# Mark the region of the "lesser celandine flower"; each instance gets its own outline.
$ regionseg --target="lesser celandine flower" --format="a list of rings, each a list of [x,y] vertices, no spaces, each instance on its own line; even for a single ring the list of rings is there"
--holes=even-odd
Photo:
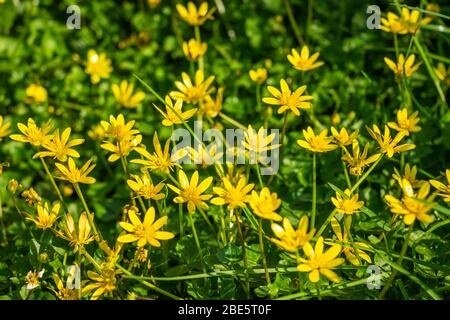
[[[398,145],[402,139],[406,136],[405,132],[401,132],[397,133],[393,139],[391,138],[390,131],[387,125],[385,125],[385,128],[383,136],[380,130],[377,125],[373,125],[372,129],[366,127],[368,131],[372,138],[376,140],[379,145],[381,152],[386,154],[390,159],[396,153],[400,153],[414,149],[416,146],[413,144],[406,144]]]
[[[204,180],[199,183],[199,175],[197,170],[192,175],[190,181],[184,171],[180,170],[178,174],[178,180],[180,187],[168,184],[167,186],[179,196],[174,198],[174,203],[186,203],[187,201],[187,206],[189,213],[194,213],[198,208],[203,209],[207,209],[209,208],[205,201],[209,200],[213,195],[203,193],[209,188],[213,180],[213,177],[208,177]]]
[[[155,185],[151,182],[149,175],[146,174],[142,176],[133,175],[132,179],[128,179],[127,182],[128,186],[134,191],[136,195],[141,196],[146,199],[160,200],[165,198],[165,194],[161,193],[161,190],[165,185],[161,182]]]
[[[369,157],[368,156],[369,143],[366,143],[361,154],[360,150],[359,141],[356,138],[352,143],[352,154],[349,153],[345,147],[344,150],[344,154],[341,159],[346,163],[350,170],[349,169],[350,174],[356,176],[360,176],[362,173],[364,168],[374,162],[378,160],[381,155],[380,153],[375,154]]]
[[[130,153],[132,151],[142,142],[142,135],[138,134],[138,135],[130,137],[130,140],[122,140],[115,143],[108,142],[102,143],[100,147],[112,153],[108,158],[108,162],[114,162],[123,157],[127,157]]]
[[[197,8],[195,4],[191,1],[189,1],[186,7],[181,4],[177,4],[176,7],[177,11],[182,19],[190,25],[193,26],[198,26],[202,25],[209,19],[213,19],[212,15],[214,10],[208,11],[208,4],[206,1],[201,3],[201,5]]]
[[[134,86],[132,83],[128,83],[126,80],[122,80],[120,85],[114,84],[112,85],[112,89],[114,96],[120,105],[126,108],[135,108],[139,106],[139,105],[145,97],[145,93],[141,91],[137,91],[137,92],[133,94]]]
[[[84,211],[80,216],[78,222],[78,227],[75,226],[75,223],[70,213],[68,213],[62,227],[62,231],[57,231],[57,235],[66,240],[70,242],[70,246],[74,247],[74,251],[76,252],[83,247],[96,239],[91,234],[91,227],[88,220],[87,215]]]
[[[331,226],[335,234],[338,241],[344,243],[348,243],[348,245],[344,245],[342,251],[350,263],[356,266],[360,266],[361,264],[360,258],[369,263],[373,262],[372,261],[369,255],[364,251],[360,248],[369,249],[371,248],[367,244],[360,242],[355,242],[349,243],[347,229],[344,227],[343,233],[339,223],[337,219],[333,217],[331,221]],[[359,247],[359,248],[354,248],[350,245],[352,244]]]
[[[105,79],[109,78],[111,71],[112,73],[111,61],[107,58],[105,54],[103,53],[98,54],[95,50],[90,49],[88,52],[87,61],[85,72],[90,75],[92,84],[98,84],[102,78]]]
[[[135,134],[139,134],[139,130],[133,128],[136,121],[132,120],[126,123],[123,114],[119,114],[116,119],[114,116],[110,115],[109,122],[101,120],[101,124],[105,132],[105,136],[113,138],[118,141],[127,140],[131,140]]]
[[[95,183],[96,179],[88,176],[90,172],[94,169],[96,165],[94,164],[91,165],[92,160],[88,160],[79,170],[77,167],[74,160],[71,158],[69,158],[66,166],[60,163],[55,164],[60,173],[61,174],[57,177],[62,180],[66,180],[74,184],[77,183],[91,184]]]
[[[30,206],[34,206],[36,204],[41,204],[42,199],[38,193],[32,188],[29,188],[21,193],[21,196],[25,199],[26,203]]]
[[[421,63],[414,65],[415,57],[414,53],[407,57],[406,62],[404,55],[400,54],[397,59],[397,63],[386,57],[385,56],[384,60],[387,65],[395,74],[397,78],[401,78],[402,76],[411,77],[413,73],[415,73],[418,69],[419,68]]]
[[[277,193],[273,192],[272,194],[266,186],[260,192],[252,191],[251,196],[249,200],[250,207],[252,208],[254,214],[263,219],[271,220],[276,221],[281,221],[282,217],[276,212],[281,205],[281,199],[279,199]]]
[[[75,150],[71,148],[78,145],[84,143],[84,139],[74,139],[69,141],[71,131],[70,127],[65,129],[60,136],[59,129],[55,130],[52,136],[51,140],[45,142],[41,145],[47,150],[45,151],[41,151],[35,154],[33,158],[51,157],[60,161],[61,162],[67,161],[68,157],[72,157],[79,158],[80,154]]]
[[[177,124],[182,124],[183,122],[188,120],[196,114],[197,108],[195,108],[182,112],[183,101],[181,99],[177,99],[174,105],[169,95],[165,97],[166,108],[166,112],[161,112],[164,117],[162,124],[165,126],[171,126]]]
[[[260,127],[258,131],[254,130],[250,124],[244,132],[244,139],[245,140],[241,141],[243,147],[250,153],[254,153],[258,156],[263,153],[265,153],[270,150],[276,149],[280,147],[280,144],[272,144],[275,138],[276,138],[276,134],[274,133],[267,135],[267,130],[262,127]]]
[[[276,88],[272,86],[268,86],[267,88],[273,97],[267,97],[263,98],[263,102],[272,105],[279,105],[278,113],[282,113],[288,110],[292,111],[296,116],[300,116],[300,109],[310,109],[312,105],[308,101],[314,98],[309,95],[303,95],[307,88],[306,85],[300,87],[293,92],[292,92],[287,83],[284,79],[280,79],[280,87],[281,91]]]
[[[93,125],[89,131],[88,129],[88,136],[92,139],[98,141],[100,141],[104,139],[106,134],[105,130],[101,124],[96,124],[98,125]]]
[[[304,45],[301,50],[300,55],[295,48],[291,49],[292,54],[287,56],[287,58],[294,68],[301,71],[307,71],[315,69],[323,65],[325,63],[317,60],[320,54],[318,51],[310,56],[310,54],[308,46]]]
[[[58,291],[55,290],[49,287],[48,289],[51,290],[56,297],[61,300],[76,300],[77,298],[77,289],[73,288],[66,288],[63,282],[59,276],[58,274],[54,273],[53,272],[52,277],[55,283],[56,287]]]
[[[299,220],[297,229],[295,230],[292,225],[288,218],[283,218],[282,226],[278,224],[274,223],[271,224],[272,231],[278,239],[274,238],[270,240],[284,250],[295,253],[311,240],[315,232],[314,228],[308,232],[308,217],[305,215]]]
[[[45,229],[51,228],[56,220],[57,219],[60,208],[60,204],[56,203],[50,210],[47,202],[45,202],[45,204],[38,203],[37,208],[37,216],[35,217],[29,216],[25,219],[27,219],[33,222],[38,228]]]
[[[318,283],[321,275],[336,283],[340,283],[341,279],[332,269],[342,264],[345,260],[342,258],[335,258],[341,253],[341,245],[336,244],[324,252],[324,243],[323,237],[319,237],[314,247],[314,249],[308,241],[303,247],[303,251],[306,257],[307,258],[298,258],[299,265],[297,266],[297,270],[301,272],[308,272],[309,280],[313,283]]]
[[[219,205],[227,205],[228,209],[232,210],[236,208],[244,208],[248,202],[250,198],[248,194],[254,187],[254,183],[247,184],[246,178],[241,178],[236,185],[233,185],[228,178],[225,177],[222,179],[223,187],[213,187],[213,192],[218,196],[210,200],[212,204]]]
[[[405,179],[402,180],[403,192],[403,197],[401,200],[386,194],[385,199],[392,213],[403,216],[403,220],[406,225],[410,225],[414,223],[416,219],[424,223],[428,224],[434,221],[432,216],[427,213],[433,208],[434,194],[427,198],[430,190],[430,185],[428,182],[424,182],[416,193],[409,182]],[[424,204],[423,202],[419,202],[418,200],[425,200],[432,203],[430,204]]]
[[[110,294],[116,290],[116,284],[117,282],[116,275],[121,273],[121,270],[117,270],[113,267],[107,264],[101,264],[99,272],[87,271],[87,275],[90,281],[82,290],[82,295],[84,295],[94,290],[95,290],[93,294],[90,299],[92,300],[96,300],[105,294]]]
[[[171,141],[169,138],[166,142],[163,150],[160,143],[156,130],[153,137],[153,146],[155,151],[151,154],[145,149],[141,147],[137,147],[133,149],[144,157],[144,159],[135,159],[131,160],[131,163],[141,164],[145,167],[150,169],[159,171],[162,173],[168,174],[172,170],[174,166],[178,165],[177,162],[185,156],[187,152],[185,149],[180,149],[172,154],[170,152],[170,147]]]
[[[215,77],[210,75],[205,81],[204,74],[202,70],[197,70],[194,79],[194,83],[192,83],[191,79],[187,73],[183,72],[182,75],[182,81],[175,81],[175,85],[179,91],[171,91],[169,95],[172,98],[176,100],[180,99],[188,103],[192,103],[196,104],[203,100],[207,95],[209,95],[212,89],[210,87]]]
[[[220,113],[222,109],[223,97],[224,87],[220,87],[217,91],[215,99],[212,98],[211,95],[207,95],[200,103],[199,114],[205,115],[208,117],[212,118],[216,117]]]
[[[213,144],[206,147],[201,144],[196,145],[198,146],[192,147],[186,147],[186,151],[195,165],[196,164],[206,167],[210,165],[216,164],[220,165],[220,161],[223,157],[223,152],[219,152],[217,149],[217,144]]]
[[[30,84],[26,89],[25,93],[27,97],[27,98],[26,102],[30,104],[33,103],[42,103],[46,102],[48,98],[48,94],[46,89],[42,86],[38,84]]]
[[[440,62],[439,62],[437,66],[438,67],[434,69],[437,77],[440,80],[445,82],[446,86],[450,86],[450,67],[446,68],[444,64]]]
[[[434,180],[430,180],[431,185],[439,191],[437,194],[438,195],[442,197],[443,197],[444,201],[449,202],[450,202],[450,169],[447,169],[445,173],[446,173],[446,177],[448,185],[446,185],[443,183],[433,179]]]
[[[364,203],[363,201],[358,201],[359,197],[359,195],[357,194],[351,195],[350,191],[351,190],[347,189],[344,191],[345,195],[344,197],[340,194],[336,192],[336,197],[332,197],[331,200],[333,204],[334,204],[336,208],[338,213],[347,214],[351,215],[359,211],[360,208],[363,207]]]
[[[303,135],[306,140],[297,140],[297,143],[303,148],[310,150],[310,151],[319,153],[328,152],[334,150],[338,147],[337,145],[332,143],[334,137],[330,136],[327,136],[329,130],[324,129],[320,134],[316,136],[312,128],[308,126],[307,130],[303,130]]]
[[[395,172],[392,176],[398,183],[403,190],[404,186],[402,184],[402,180],[407,180],[414,190],[418,188],[422,185],[423,181],[421,180],[416,179],[417,169],[416,165],[411,167],[408,163],[405,166],[403,175],[401,175],[397,169],[398,168],[394,168],[394,172]]]
[[[359,131],[357,130],[349,134],[345,127],[340,129],[342,130],[339,131],[333,127],[332,126],[331,131],[331,132],[336,142],[341,146],[346,146],[352,144],[354,140],[358,138],[359,134]]]
[[[407,135],[408,135],[413,132],[417,132],[421,130],[421,127],[417,126],[420,120],[418,116],[418,111],[413,112],[408,118],[408,112],[407,108],[403,108],[397,112],[397,122],[388,122],[388,126],[393,129],[399,132],[403,132]]]
[[[49,134],[52,127],[52,125],[50,121],[45,124],[42,128],[37,127],[34,120],[32,118],[28,118],[27,125],[20,123],[16,124],[23,135],[17,134],[13,134],[9,137],[14,140],[30,144],[36,146],[40,146],[52,139],[53,135]]]
[[[249,72],[250,79],[255,82],[259,84],[262,84],[267,78],[267,70],[264,68],[257,68],[256,70],[252,69]]]
[[[0,141],[2,141],[4,137],[8,136],[10,133],[9,128],[11,124],[9,121],[4,121],[4,120],[3,116],[0,115]]]
[[[155,211],[154,207],[150,207],[145,214],[143,223],[139,218],[134,211],[129,211],[129,216],[130,222],[120,222],[119,224],[127,233],[118,237],[118,242],[127,243],[137,242],[137,247],[142,247],[148,244],[155,247],[160,247],[161,245],[159,240],[168,240],[174,238],[174,234],[166,231],[161,231],[159,230],[167,223],[168,217],[164,216],[155,221]]]
[[[204,42],[200,42],[195,39],[191,39],[187,42],[183,42],[182,47],[183,52],[186,57],[190,60],[195,61],[204,56],[207,50],[207,44]]]
[[[420,25],[427,24],[432,20],[428,17],[420,19],[420,12],[417,10],[413,10],[410,12],[408,8],[402,7],[400,18],[397,14],[388,11],[386,18],[381,18],[381,22],[382,24],[380,28],[382,31],[398,34],[404,34],[411,33],[413,34],[419,30]]]

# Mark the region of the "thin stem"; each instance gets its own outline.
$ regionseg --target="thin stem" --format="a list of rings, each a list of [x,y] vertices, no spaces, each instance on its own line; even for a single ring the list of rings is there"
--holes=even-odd
[[[400,255],[397,261],[397,264],[401,267],[402,262],[406,252],[408,246],[408,242],[413,229],[413,225],[412,223],[409,227],[408,232],[405,238],[403,245],[401,249]],[[398,272],[397,270],[394,270],[391,275],[387,281],[378,298],[379,300],[383,300],[388,290],[392,284]]]
[[[90,211],[88,207],[82,192],[80,188],[78,183],[74,183],[76,184],[73,184],[75,190],[82,203],[87,215],[90,224],[93,230],[94,235],[96,236],[96,240],[99,242],[103,241],[103,238],[101,234],[97,229],[96,225],[93,219],[93,216]]]
[[[314,228],[315,225],[316,211],[317,186],[316,168],[316,164],[317,160],[316,157],[316,153],[313,153],[313,177],[312,196],[312,209],[311,224],[311,228]]]
[[[260,168],[258,159],[256,162],[256,169],[259,183],[261,188],[265,187],[264,186],[264,184],[262,180]]]
[[[184,235],[183,220],[184,216],[183,215],[182,204],[179,204],[179,226],[180,240]]]
[[[257,111],[260,112],[261,110],[261,84],[259,83],[257,83],[256,88],[256,95],[257,107]]]
[[[238,128],[245,130],[248,129],[245,126],[237,121],[221,112],[220,111],[219,115],[222,119]]]
[[[195,34],[195,37],[198,43],[201,43],[201,39],[200,30],[199,26],[195,26],[194,30]],[[203,56],[200,56],[198,60],[199,69],[203,71],[204,69],[204,63]]]
[[[373,164],[367,171],[353,186],[350,192],[351,195],[359,186],[368,176],[374,169],[376,167],[383,157],[383,155],[381,155],[376,162],[373,163]]]
[[[268,270],[267,261],[265,253],[264,245],[263,240],[263,233],[262,222],[262,218],[260,218],[259,221],[259,241],[260,249],[262,257],[263,265],[265,272],[265,274],[267,285],[271,284],[271,281],[270,276]]]
[[[204,264],[201,247],[200,244],[197,234],[194,222],[192,217],[193,213],[188,213],[188,215],[192,229],[193,234],[195,242],[197,247],[202,268],[203,272],[206,273],[206,268]]]
[[[40,158],[41,162],[48,177],[61,203],[66,214],[69,213],[67,206],[64,201],[63,197],[52,175],[51,174],[47,165],[44,158]]]
[[[321,297],[320,291],[320,287],[318,283],[316,283],[316,291],[318,300],[322,300]]]
[[[309,31],[312,23],[314,4],[314,0],[308,0],[308,4],[307,19],[305,33],[305,38],[306,40],[308,39]]]
[[[343,168],[346,181],[348,188],[350,189],[352,188],[350,179],[347,168],[345,164],[346,163],[342,161]]]
[[[288,117],[288,113],[286,110],[283,122],[281,135],[280,138],[280,143],[282,147],[283,145],[283,143],[285,135],[287,124]]]
[[[292,28],[294,32],[296,38],[300,46],[303,46],[304,42],[299,28],[295,20],[295,18],[293,14],[292,8],[290,4],[289,0],[284,0],[284,3],[287,14]]]
[[[117,267],[124,272],[126,276],[123,277],[135,280],[139,282],[149,288],[170,298],[176,300],[181,300],[183,299],[179,297],[154,285],[144,280],[140,277],[133,274],[121,266],[117,264],[116,265]]]
[[[239,216],[236,217],[236,218],[238,234],[241,241],[243,257],[244,266],[245,282],[245,286],[246,298],[250,300],[250,284],[248,272],[248,260],[246,247],[246,243],[243,235]],[[232,208],[231,211],[233,210]]]

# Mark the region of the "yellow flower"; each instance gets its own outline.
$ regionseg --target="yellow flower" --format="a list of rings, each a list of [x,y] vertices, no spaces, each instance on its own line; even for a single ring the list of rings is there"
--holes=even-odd
[[[194,85],[191,80],[191,79],[187,73],[183,72],[182,75],[182,81],[176,81],[175,84],[179,91],[171,91],[169,95],[173,99],[177,100],[180,99],[187,103],[193,103],[195,104],[201,102],[211,91],[210,87],[215,77],[210,75],[205,81],[204,74],[202,70],[197,70],[195,74]]]
[[[84,139],[74,139],[69,141],[71,130],[70,126],[64,130],[61,137],[59,133],[59,129],[56,129],[51,140],[46,142],[42,146],[48,151],[43,151],[36,153],[33,157],[33,159],[37,158],[52,157],[53,159],[57,159],[61,162],[67,161],[68,157],[72,157],[79,158],[80,154],[75,150],[71,148],[78,145],[84,143]]]
[[[9,137],[16,141],[24,142],[25,143],[29,143],[35,146],[40,146],[47,142],[51,140],[53,136],[48,134],[53,126],[50,121],[45,124],[42,128],[37,127],[33,119],[28,118],[27,126],[21,123],[17,125],[19,129],[23,134],[23,135],[18,134],[14,134]]]
[[[399,34],[416,33],[419,29],[421,25],[427,24],[431,21],[431,17],[426,17],[420,20],[420,12],[417,10],[412,10],[411,12],[406,8],[402,8],[400,17],[392,12],[388,12],[386,18],[381,18],[381,30],[388,32]]]
[[[443,63],[439,62],[437,66],[438,67],[434,69],[437,77],[438,77],[439,80],[444,81],[444,82],[446,86],[450,86],[450,66],[447,70]]]
[[[56,232],[58,236],[65,240],[69,241],[70,246],[73,246],[75,252],[82,248],[94,240],[94,236],[91,235],[91,227],[88,220],[87,216],[84,211],[80,216],[78,222],[78,228],[75,227],[74,221],[70,213],[67,214],[65,222],[63,223],[62,230]]]
[[[404,195],[401,200],[386,194],[385,199],[392,213],[400,215],[403,215],[404,224],[409,225],[414,223],[416,219],[427,224],[433,222],[433,217],[426,213],[432,209],[433,204],[427,205],[421,202],[417,201],[417,199],[431,202],[435,199],[433,195],[427,198],[430,190],[430,185],[428,182],[424,182],[417,193],[414,193],[412,186],[406,179],[402,179],[402,183]]]
[[[246,178],[241,178],[234,187],[228,178],[224,177],[222,180],[224,188],[218,187],[213,187],[213,191],[218,197],[211,199],[211,203],[221,206],[223,205],[227,205],[228,209],[232,210],[236,208],[244,208],[250,199],[250,197],[248,194],[254,187],[254,183],[247,184]]]
[[[340,146],[344,146],[352,144],[355,139],[357,139],[359,135],[359,131],[357,130],[350,134],[347,132],[346,128],[342,128],[339,132],[333,127],[332,126],[331,131],[331,132],[335,140]]]
[[[95,290],[93,294],[90,299],[92,300],[96,300],[105,294],[110,294],[116,290],[116,285],[117,281],[116,276],[121,273],[121,270],[116,270],[115,267],[112,267],[108,264],[100,264],[100,272],[87,271],[87,276],[92,282],[85,286],[82,290],[82,295],[84,295],[94,290]]]
[[[137,135],[132,137],[131,135],[130,140],[122,140],[115,143],[107,142],[103,143],[100,147],[106,150],[113,153],[108,157],[108,162],[113,162],[117,161],[121,157],[127,157],[130,153],[132,151],[142,142],[142,135]]]
[[[407,30],[404,26],[403,22],[399,16],[392,12],[388,12],[386,18],[382,17],[380,21],[381,21],[382,26],[381,24],[380,29],[386,32],[388,32],[398,34],[406,34]]]
[[[209,146],[205,147],[201,144],[197,144],[196,148],[190,147],[186,147],[186,151],[189,155],[194,164],[202,165],[200,166],[205,167],[215,164],[221,166],[220,162],[223,157],[223,152],[217,152],[217,144],[213,144]]]
[[[443,183],[433,179],[434,180],[430,180],[431,185],[439,191],[438,195],[443,197],[444,201],[449,202],[450,202],[450,169],[447,169],[446,172],[446,176],[448,185],[447,186],[443,184]]]
[[[104,139],[106,134],[105,130],[101,124],[99,124],[91,126],[91,128],[88,132],[88,136],[92,139],[98,141],[100,141]]]
[[[139,91],[133,94],[134,86],[132,83],[128,83],[125,79],[120,84],[120,86],[116,84],[112,84],[112,90],[115,97],[119,104],[125,108],[136,108],[142,101],[145,97],[145,92]]]
[[[74,184],[79,183],[91,184],[95,183],[96,179],[92,177],[88,177],[88,174],[95,168],[95,164],[91,165],[92,160],[88,160],[80,169],[77,168],[75,163],[73,159],[69,158],[67,167],[62,164],[58,163],[55,164],[60,173],[59,179],[68,181]]]
[[[174,234],[166,231],[158,231],[167,223],[168,217],[164,216],[155,221],[155,209],[151,206],[145,213],[143,223],[139,218],[134,211],[129,210],[129,218],[131,223],[127,222],[120,222],[119,225],[128,233],[120,236],[117,241],[123,243],[128,243],[137,242],[137,247],[143,247],[148,244],[155,247],[160,247],[161,245],[158,240],[168,240],[174,238]]]
[[[418,188],[422,185],[423,181],[421,180],[416,179],[417,170],[416,166],[409,167],[411,166],[407,163],[404,170],[404,175],[402,176],[395,167],[394,169],[395,173],[392,176],[398,183],[403,190],[404,186],[401,184],[404,179],[408,181],[414,189]]]
[[[176,100],[175,106],[169,96],[165,96],[166,108],[166,113],[161,112],[165,119],[163,119],[162,124],[169,127],[175,124],[182,124],[183,122],[188,120],[196,114],[197,108],[192,109],[182,112],[182,108],[183,102],[181,99]]]
[[[372,262],[371,258],[366,252],[361,249],[352,247],[352,244],[365,249],[370,249],[370,246],[364,243],[360,242],[356,242],[350,243],[347,238],[348,237],[346,228],[344,226],[344,232],[342,233],[341,227],[337,219],[333,217],[331,221],[331,225],[334,232],[337,238],[337,240],[343,243],[349,243],[349,245],[343,247],[342,251],[350,263],[356,266],[360,266],[361,264],[360,258],[370,263]]]
[[[301,50],[300,55],[294,47],[291,51],[293,55],[287,55],[287,58],[294,68],[301,71],[307,71],[315,69],[323,65],[325,63],[321,61],[316,61],[321,53],[317,52],[310,56],[310,54],[308,46],[304,45]]]
[[[49,289],[55,294],[58,299],[63,300],[76,300],[77,298],[77,289],[73,289],[65,288],[63,281],[60,278],[56,273],[52,273],[52,277],[58,290],[58,291],[55,290],[51,288],[47,288]]]
[[[146,174],[140,177],[135,175],[132,178],[134,179],[128,179],[127,182],[128,186],[139,196],[141,196],[147,199],[160,200],[165,198],[165,194],[159,192],[165,185],[161,182],[156,185],[152,183],[149,176]]]
[[[105,136],[113,138],[119,141],[127,140],[131,140],[134,138],[133,136],[139,133],[139,130],[133,128],[136,121],[132,120],[126,123],[123,114],[119,114],[116,119],[114,116],[110,115],[110,122],[104,121],[102,119],[101,124],[105,132]]]
[[[255,191],[252,191],[249,201],[250,206],[255,214],[261,218],[264,219],[276,221],[281,221],[282,217],[275,212],[280,206],[281,204],[281,199],[279,199],[277,193],[273,192],[272,194],[267,187],[264,187],[259,194]]]
[[[348,152],[346,148],[343,149],[345,153],[342,157],[342,160],[347,163],[347,164],[350,169],[350,174],[357,176],[361,175],[364,168],[374,162],[378,160],[381,155],[380,153],[375,154],[367,158],[368,153],[369,143],[366,143],[362,153],[360,153],[359,141],[355,139],[352,144],[352,155]]]
[[[341,253],[341,245],[337,244],[334,245],[325,252],[324,249],[323,237],[319,237],[315,245],[314,249],[308,241],[303,247],[303,251],[307,258],[299,258],[298,260],[301,264],[297,265],[297,270],[301,272],[309,272],[309,280],[313,283],[317,283],[320,279],[320,275],[324,276],[335,283],[339,283],[341,279],[332,269],[342,264],[345,260],[342,258],[335,258]]]
[[[306,84],[302,86],[293,92],[290,89],[288,85],[284,79],[280,79],[280,85],[281,91],[276,88],[272,86],[266,87],[273,97],[267,97],[263,98],[263,102],[272,105],[279,105],[278,114],[282,113],[288,110],[292,111],[296,116],[300,116],[300,109],[310,109],[312,105],[307,101],[313,99],[313,97],[309,95],[303,95],[307,88]]]
[[[250,153],[255,153],[258,159],[266,153],[267,151],[279,148],[281,144],[271,144],[276,137],[275,133],[271,133],[270,135],[267,135],[266,130],[261,126],[258,131],[254,130],[250,124],[244,132],[244,140],[241,141],[242,146]]]
[[[336,208],[338,213],[347,214],[352,214],[358,212],[361,207],[363,207],[364,203],[363,201],[358,201],[359,197],[359,194],[351,195],[349,188],[348,190],[347,188],[344,192],[346,196],[344,197],[340,195],[340,194],[336,192],[336,198],[332,197],[331,200],[333,204],[334,204]]]
[[[184,149],[180,149],[170,155],[170,148],[171,140],[169,139],[165,142],[164,150],[162,150],[160,142],[156,130],[153,137],[153,145],[155,152],[151,154],[145,149],[141,147],[136,147],[134,150],[143,156],[146,159],[135,159],[131,160],[131,164],[132,163],[140,164],[152,170],[158,170],[159,172],[168,174],[171,171],[173,166],[179,165],[176,162],[181,159],[186,155],[187,151]]]
[[[297,142],[301,147],[309,150],[313,152],[320,152],[318,153],[328,152],[334,150],[338,147],[337,145],[332,143],[334,137],[327,137],[328,129],[324,129],[320,134],[316,136],[312,128],[308,126],[307,130],[303,130],[303,135],[306,140],[297,140]]]
[[[111,61],[107,58],[105,54],[103,53],[98,54],[95,50],[90,49],[88,52],[87,61],[85,72],[90,75],[92,84],[98,84],[102,78],[106,79],[109,78],[111,71],[112,73]]]
[[[204,56],[207,50],[207,44],[204,42],[200,42],[195,39],[191,39],[187,42],[183,42],[182,47],[183,52],[186,57],[190,60],[195,61]]]
[[[211,118],[213,118],[217,116],[221,111],[222,110],[223,96],[224,87],[220,87],[217,92],[215,100],[210,96],[212,95],[207,95],[201,102],[200,104],[199,113],[203,115],[203,114]]]
[[[262,84],[267,79],[268,73],[267,75],[267,70],[264,68],[257,68],[256,70],[252,69],[249,72],[250,79],[255,82],[259,84]]]
[[[393,140],[391,137],[389,128],[385,125],[384,135],[382,135],[377,125],[373,125],[373,130],[367,127],[366,127],[368,131],[372,138],[376,140],[379,145],[380,149],[382,153],[386,153],[390,159],[395,153],[399,153],[411,150],[417,147],[413,144],[406,144],[398,145],[399,143],[406,135],[404,131],[397,133]]]
[[[202,25],[209,19],[213,19],[212,15],[215,9],[208,11],[208,4],[206,1],[201,4],[198,9],[193,2],[189,1],[186,7],[178,3],[176,6],[177,11],[182,19],[190,25],[193,26],[198,26]]]
[[[4,137],[8,136],[10,133],[9,128],[11,124],[9,121],[4,121],[4,120],[3,116],[0,115],[0,141],[2,141]]]
[[[178,181],[181,187],[179,188],[173,185],[168,184],[167,186],[175,192],[178,196],[174,198],[174,203],[186,203],[187,201],[187,206],[189,213],[194,213],[197,208],[206,209],[210,207],[204,202],[208,200],[213,196],[209,194],[203,194],[208,188],[211,184],[214,178],[209,177],[199,183],[199,176],[198,171],[195,171],[192,176],[190,182],[184,171],[180,169],[178,176]]]
[[[27,87],[25,92],[27,97],[27,98],[26,102],[30,104],[33,103],[42,103],[46,102],[48,98],[48,94],[46,89],[42,86],[37,84],[32,84]]]
[[[421,64],[421,63],[414,65],[415,57],[414,53],[407,57],[406,62],[404,55],[400,54],[397,59],[397,63],[386,57],[385,56],[384,60],[387,65],[395,74],[397,78],[401,78],[402,76],[411,77],[413,73],[417,71]]]
[[[32,188],[29,188],[21,193],[21,196],[25,199],[26,203],[30,206],[34,206],[35,203],[40,204],[41,204],[42,199],[38,193]]]
[[[418,111],[413,112],[408,118],[408,113],[407,108],[403,108],[397,112],[397,123],[393,122],[388,122],[388,126],[393,129],[400,132],[404,132],[407,136],[412,132],[417,132],[421,130],[421,129],[417,124],[419,123],[420,119],[418,116]]]
[[[49,210],[48,202],[45,202],[45,204],[38,203],[37,207],[37,211],[38,215],[34,218],[30,216],[29,215],[26,219],[30,220],[30,221],[34,222],[37,227],[43,229],[51,228],[56,220],[60,209],[60,205],[61,204],[57,203]]]
[[[161,2],[161,0],[147,0],[147,2],[151,8],[154,8],[158,6]]]
[[[274,238],[271,238],[271,241],[283,249],[290,252],[296,252],[300,249],[307,243],[311,240],[316,230],[314,228],[308,232],[308,217],[305,215],[299,220],[297,230],[294,230],[288,218],[283,218],[283,226],[273,223],[271,225],[272,230],[275,235],[278,239]]]

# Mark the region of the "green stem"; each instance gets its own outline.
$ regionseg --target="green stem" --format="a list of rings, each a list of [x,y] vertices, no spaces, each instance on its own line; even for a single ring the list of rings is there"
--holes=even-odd
[[[183,215],[182,204],[179,204],[179,227],[180,239],[183,238],[184,234],[183,221],[184,216]]]
[[[248,129],[245,126],[237,121],[221,112],[220,111],[219,115],[222,119],[238,128],[245,130]]]
[[[309,31],[312,24],[313,11],[314,7],[314,0],[308,0],[308,4],[307,19],[305,33],[305,40],[307,41],[309,35]]]
[[[87,215],[89,222],[91,226],[96,239],[99,242],[103,241],[103,238],[101,234],[97,229],[96,225],[93,219],[93,216],[90,211],[88,207],[82,192],[80,188],[78,183],[74,183],[76,184],[73,184],[75,190],[82,203]]]
[[[193,234],[195,242],[197,247],[202,268],[203,272],[206,273],[206,268],[203,259],[202,251],[201,248],[197,233],[194,222],[192,217],[193,213],[188,213],[188,215],[192,229]]]
[[[317,186],[316,161],[317,163],[316,157],[316,153],[313,153],[313,177],[312,196],[312,209],[311,224],[311,228],[314,228],[315,226],[316,210]]]
[[[66,214],[69,213],[67,206],[64,201],[63,197],[52,175],[51,174],[47,165],[44,158],[40,158],[41,162],[48,177],[61,203]]]
[[[258,159],[256,162],[256,169],[259,183],[261,188],[265,187],[264,186],[264,184],[262,180],[260,168]]]
[[[246,297],[249,301],[250,297],[250,284],[248,272],[248,259],[247,255],[246,244],[243,234],[240,221],[240,216],[236,216],[237,229],[238,231],[239,237],[241,241],[243,257],[244,266],[245,282],[245,289]]]
[[[295,18],[293,14],[292,8],[290,4],[289,0],[283,0],[286,11],[287,14],[292,28],[294,32],[296,38],[300,46],[303,46],[304,42],[299,28],[295,20]]]
[[[282,147],[283,145],[284,140],[287,124],[288,116],[288,112],[286,110],[283,122],[281,135],[280,138],[280,143]]]
[[[156,286],[144,280],[140,277],[133,274],[121,266],[117,264],[115,265],[127,275],[123,277],[135,280],[139,282],[149,288],[170,298],[176,300],[183,300],[183,299],[175,295]]]
[[[256,88],[256,95],[257,107],[257,111],[260,112],[261,110],[261,84],[257,83]]]
[[[268,286],[269,284],[270,286],[271,282],[270,276],[268,270],[267,261],[265,253],[264,245],[263,240],[263,233],[262,222],[262,218],[260,218],[259,221],[259,242],[263,265],[265,272],[266,282]]]
[[[200,30],[199,26],[195,26],[194,30],[195,34],[196,41],[199,43],[201,43],[201,37]],[[204,69],[204,63],[203,56],[202,56],[198,58],[199,69],[203,71]]]
[[[383,157],[383,155],[381,155],[377,161],[373,163],[373,164],[367,171],[355,184],[350,191],[350,194],[352,194],[359,186],[369,175],[374,169],[376,167]]]
[[[397,265],[401,266],[404,257],[408,246],[408,242],[413,229],[413,225],[412,223],[409,227],[408,232],[405,238],[403,245],[401,249],[400,255],[397,261]],[[388,290],[392,284],[398,272],[397,270],[394,270],[391,275],[387,281],[378,298],[379,300],[383,300]]]

